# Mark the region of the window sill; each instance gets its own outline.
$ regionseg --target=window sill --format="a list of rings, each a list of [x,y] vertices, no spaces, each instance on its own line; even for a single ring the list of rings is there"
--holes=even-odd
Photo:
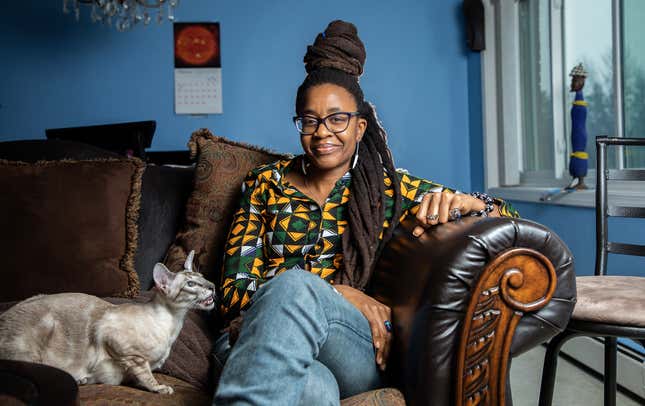
[[[547,193],[556,189],[552,187],[530,186],[516,186],[514,187],[500,187],[490,188],[488,192],[490,195],[507,200],[545,204],[546,205],[557,205],[595,208],[595,188],[586,190],[572,192],[550,201],[541,201],[540,198]],[[645,203],[645,189],[638,181],[639,187],[635,188],[633,182],[631,189],[623,185],[609,188],[609,193],[608,197],[611,204],[620,206],[643,207]]]

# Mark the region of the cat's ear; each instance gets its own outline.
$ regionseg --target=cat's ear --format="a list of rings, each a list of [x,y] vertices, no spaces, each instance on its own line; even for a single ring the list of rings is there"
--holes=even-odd
[[[184,265],[184,270],[188,272],[193,272],[193,263],[195,252],[194,250],[191,250],[187,257],[187,258]]]
[[[156,287],[162,291],[162,292],[167,293],[175,277],[175,273],[169,271],[165,265],[161,263],[157,263],[153,270],[153,277]]]

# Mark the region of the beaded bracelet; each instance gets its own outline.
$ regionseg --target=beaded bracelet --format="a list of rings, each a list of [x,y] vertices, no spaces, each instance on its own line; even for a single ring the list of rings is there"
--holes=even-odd
[[[478,192],[471,192],[470,195],[484,202],[485,204],[485,208],[481,210],[472,212],[469,214],[472,216],[482,216],[487,217],[489,213],[493,211],[495,202],[493,198],[488,195],[484,193]]]

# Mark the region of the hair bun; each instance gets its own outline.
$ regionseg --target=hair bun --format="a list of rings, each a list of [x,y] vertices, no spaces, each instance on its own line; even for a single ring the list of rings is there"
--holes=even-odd
[[[334,68],[355,76],[360,76],[363,72],[363,67],[366,56],[365,48],[363,43],[358,36],[356,27],[351,23],[339,20],[336,20],[331,22],[323,33],[317,35],[313,45],[309,45],[304,59],[305,67],[307,73],[323,68]]]

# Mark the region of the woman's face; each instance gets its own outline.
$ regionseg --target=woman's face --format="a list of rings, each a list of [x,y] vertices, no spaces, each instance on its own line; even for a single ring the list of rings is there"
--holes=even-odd
[[[359,116],[351,116],[348,125],[344,131],[337,133],[331,132],[322,122],[312,135],[301,135],[301,143],[304,151],[313,166],[322,171],[328,171],[336,169],[349,170],[351,161],[357,144],[361,139],[367,127],[367,121]],[[323,84],[309,88],[301,115],[321,119],[334,113],[345,112],[356,112],[358,107],[352,95],[345,88],[332,84]]]

